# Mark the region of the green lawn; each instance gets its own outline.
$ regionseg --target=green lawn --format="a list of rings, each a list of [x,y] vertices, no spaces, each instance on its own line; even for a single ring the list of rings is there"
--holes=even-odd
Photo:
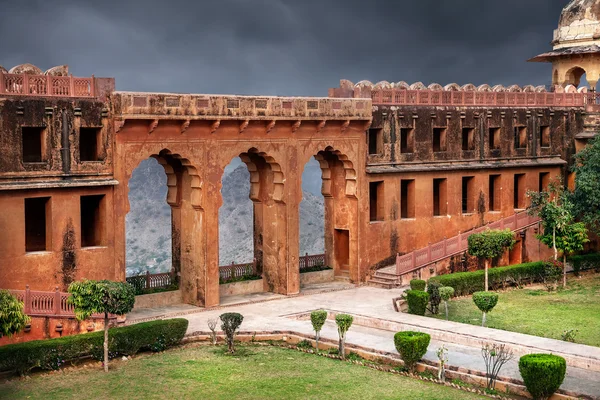
[[[600,346],[600,275],[589,275],[581,278],[571,277],[568,282],[567,289],[549,294],[545,289],[538,290],[526,289],[508,291],[499,293],[499,303],[487,317],[487,327],[523,333],[556,339],[560,339],[563,331],[570,329],[579,329],[575,342],[595,346]],[[449,318],[454,321],[476,325],[481,325],[481,314],[470,297],[453,300],[449,302]],[[445,319],[443,302],[440,307],[440,313],[436,318]]]
[[[33,376],[27,380],[14,380],[0,385],[0,398],[13,399],[43,398],[48,399],[226,399],[415,399],[478,399],[482,397],[454,389],[326,358],[275,347],[249,346],[240,348],[245,355],[234,357],[223,354],[222,347],[188,346],[154,355],[141,355],[129,361],[116,361],[108,374],[104,374],[96,364],[91,368]]]

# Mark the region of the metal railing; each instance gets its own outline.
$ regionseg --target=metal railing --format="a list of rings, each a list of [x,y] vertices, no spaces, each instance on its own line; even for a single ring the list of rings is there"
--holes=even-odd
[[[66,76],[36,75],[26,74],[8,74],[0,71],[0,95],[4,94],[9,95],[43,96],[58,97],[95,97],[95,77],[85,78]]]
[[[404,255],[397,255],[396,260],[396,274],[401,275],[415,271],[441,260],[445,259],[464,252],[468,249],[468,237],[473,234],[482,232],[488,229],[509,229],[512,231],[517,231],[522,230],[539,222],[540,218],[531,216],[526,212],[522,212],[464,233],[460,233],[456,236],[430,245],[422,249],[414,251]]]

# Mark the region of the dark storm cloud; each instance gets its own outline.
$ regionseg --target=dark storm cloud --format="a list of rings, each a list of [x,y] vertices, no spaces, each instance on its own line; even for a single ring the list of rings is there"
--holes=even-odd
[[[23,1],[0,2],[0,64],[8,68],[20,63],[31,62],[43,69],[67,63],[75,75],[115,76],[119,90],[290,95],[326,95],[328,87],[336,86],[341,78],[356,82],[365,79],[432,83],[549,84],[551,77],[549,65],[524,62],[529,58],[550,49],[549,43],[566,0],[268,0],[130,1],[120,0],[84,1]]]

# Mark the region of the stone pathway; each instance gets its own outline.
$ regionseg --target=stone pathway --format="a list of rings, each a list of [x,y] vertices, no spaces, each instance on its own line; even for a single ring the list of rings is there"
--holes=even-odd
[[[348,313],[355,316],[355,322],[347,335],[347,343],[380,351],[395,353],[393,337],[398,330],[418,330],[432,334],[432,341],[425,359],[436,361],[435,351],[443,343],[449,350],[449,364],[481,371],[486,369],[481,354],[481,343],[493,341],[508,344],[516,354],[516,360],[512,361],[503,368],[501,376],[519,378],[517,363],[519,355],[534,352],[544,352],[564,355],[568,362],[568,375],[562,387],[566,390],[575,391],[600,399],[600,348],[563,342],[551,339],[445,321],[395,312],[391,300],[401,295],[403,289],[387,290],[370,287],[360,287],[345,290],[287,298],[280,298],[275,295],[265,295],[256,303],[233,305],[220,309],[205,310],[183,305],[128,314],[128,323],[153,317],[164,318],[182,315],[190,321],[188,332],[207,331],[207,321],[211,318],[216,318],[223,312],[240,312],[244,317],[242,331],[258,331],[281,330],[309,334],[313,334],[310,321],[299,319],[298,314],[322,308],[331,311]],[[322,333],[323,338],[337,340],[337,330],[334,322],[327,321]]]

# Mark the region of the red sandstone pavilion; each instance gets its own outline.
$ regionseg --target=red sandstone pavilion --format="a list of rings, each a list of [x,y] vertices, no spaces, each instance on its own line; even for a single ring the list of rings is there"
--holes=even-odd
[[[72,280],[95,279],[125,280],[125,217],[129,208],[127,183],[138,164],[149,157],[157,159],[167,172],[168,202],[172,209],[173,268],[184,302],[206,308],[219,305],[219,239],[218,209],[222,205],[221,180],[225,168],[234,157],[240,157],[250,170],[251,196],[254,206],[254,252],[266,291],[289,295],[300,292],[299,213],[302,168],[313,155],[321,165],[325,203],[325,263],[355,284],[369,281],[388,288],[416,276],[426,277],[446,272],[451,259],[464,253],[468,234],[487,225],[508,227],[519,233],[517,246],[500,262],[517,263],[548,256],[535,237],[538,224],[521,212],[527,207],[526,190],[543,190],[551,179],[559,175],[571,185],[574,180],[567,167],[578,150],[600,131],[597,93],[579,85],[584,72],[593,89],[600,75],[599,1],[576,0],[566,7],[555,35],[554,50],[531,60],[553,62],[553,87],[483,85],[380,83],[342,81],[339,88],[329,89],[329,97],[310,98],[149,93],[116,91],[114,78],[74,78],[65,65],[44,72],[29,63],[0,72],[0,288],[13,290],[26,304],[26,312],[35,317],[51,317],[50,336],[61,330],[71,314],[64,292]],[[34,320],[32,331],[42,330],[43,322]],[[73,322],[64,330],[86,330]]]

